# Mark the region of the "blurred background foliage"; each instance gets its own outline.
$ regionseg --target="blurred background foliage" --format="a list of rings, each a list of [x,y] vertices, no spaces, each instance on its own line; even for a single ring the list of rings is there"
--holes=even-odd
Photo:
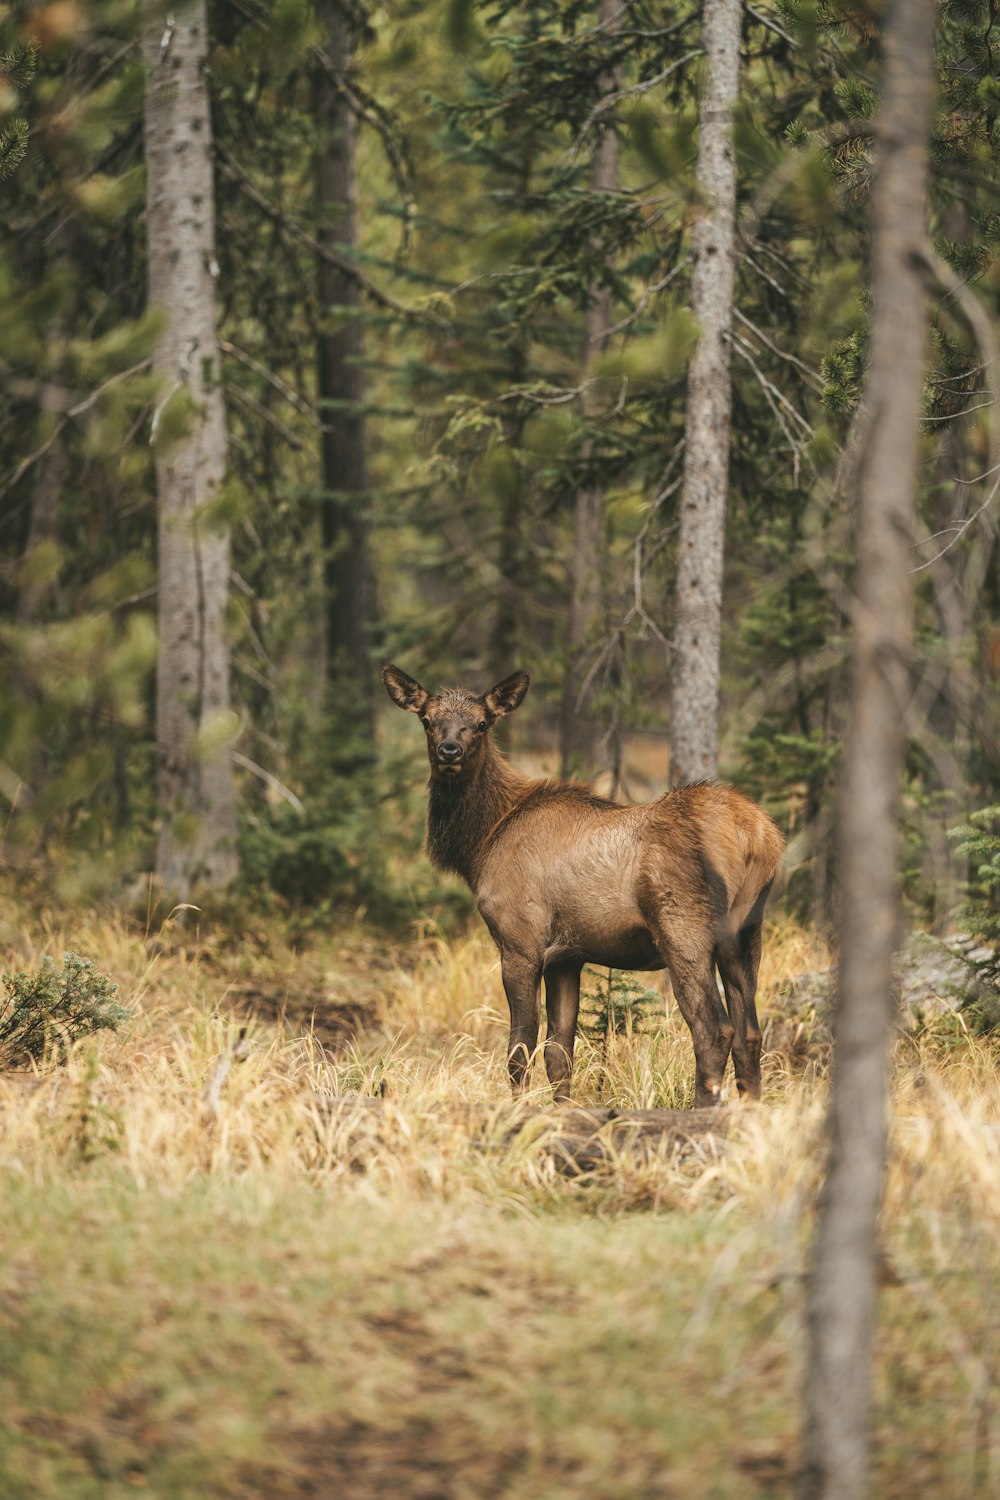
[[[687,306],[700,50],[700,8],[631,0],[609,29],[592,0],[344,2],[357,46],[341,86],[359,123],[354,169],[360,233],[349,259],[364,311],[364,495],[375,569],[370,682],[381,659],[396,659],[421,680],[486,686],[518,665],[532,670],[535,695],[510,732],[523,763],[557,770],[555,712],[565,680],[574,494],[586,484],[604,495],[602,609],[585,657],[601,755],[587,770],[627,798],[665,789],[672,585],[687,360],[695,333]],[[185,425],[180,402],[160,407],[149,365],[161,314],[147,306],[140,31],[151,13],[130,0],[58,0],[0,7],[0,686],[0,861],[65,893],[125,892],[151,868],[155,825],[156,516],[153,453]],[[422,750],[408,720],[380,715],[375,762],[362,701],[371,684],[338,682],[324,649],[317,345],[344,321],[317,293],[316,83],[324,62],[322,20],[308,0],[212,0],[210,68],[216,160],[218,291],[230,441],[230,476],[218,503],[233,531],[230,625],[241,822],[241,899],[317,918],[361,909],[389,919],[466,908],[464,895],[443,893],[417,854],[422,820]],[[734,126],[740,194],[722,699],[723,773],[765,802],[791,838],[787,900],[825,925],[835,902],[831,828],[845,704],[844,646],[850,601],[852,475],[867,347],[866,230],[879,93],[877,5],[767,0],[744,10],[742,95]],[[943,925],[963,894],[965,856],[947,830],[1000,797],[1000,614],[988,373],[958,296],[938,290],[927,374],[920,540],[914,551],[920,625],[907,798],[907,897],[920,916]],[[944,0],[939,12],[939,92],[930,219],[936,253],[992,316],[998,300],[997,23],[988,3]],[[582,393],[584,312],[606,290],[616,331]],[[604,129],[619,138],[618,187],[592,189],[589,164]]]

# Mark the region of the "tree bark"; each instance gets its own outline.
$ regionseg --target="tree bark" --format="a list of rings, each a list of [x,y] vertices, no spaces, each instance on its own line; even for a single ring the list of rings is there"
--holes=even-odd
[[[591,776],[598,770],[596,760],[599,735],[592,711],[580,699],[587,647],[592,643],[602,611],[605,495],[601,486],[583,485],[577,490],[574,500],[573,535],[570,569],[571,593],[567,635],[567,665],[560,712],[560,745],[561,775],[568,776],[577,770]],[[612,323],[612,302],[610,288],[597,286],[591,288],[584,320],[584,342],[582,372],[584,391],[581,403],[585,420],[595,417],[594,400],[586,386],[606,342]],[[618,186],[619,143],[613,125],[603,126],[595,146],[589,175],[592,193],[612,193]],[[599,22],[612,37],[623,10],[619,0],[599,0]],[[599,93],[604,95],[617,85],[616,70],[610,69],[601,77]],[[592,446],[587,442],[583,457],[589,458]]]
[[[154,418],[154,441],[172,411],[188,410],[183,432],[159,444],[156,461],[159,555],[159,634],[156,699],[156,729],[160,822],[156,872],[167,892],[185,899],[195,884],[222,889],[236,875],[236,805],[231,752],[234,725],[229,702],[229,649],[225,624],[229,578],[229,530],[208,508],[218,496],[227,465],[227,434],[216,326],[212,132],[205,72],[208,41],[204,0],[195,0],[174,15],[150,22],[143,41],[148,77],[145,112],[149,301],[165,313],[166,325],[152,363],[161,380],[160,404]]]
[[[802,1495],[810,1500],[860,1500],[869,1493],[870,1371],[875,1305],[877,1226],[886,1152],[887,1049],[893,1016],[891,959],[898,928],[898,811],[913,638],[911,576],[922,374],[926,331],[926,295],[920,257],[925,237],[926,158],[933,103],[934,0],[892,0],[886,25],[879,160],[873,196],[873,350],[864,393],[872,421],[859,475],[856,600],[854,609],[850,704],[840,809],[842,908],[838,1014],[829,1125],[830,1147],[809,1294],[809,1362],[807,1374]]]
[[[322,257],[317,263],[317,289],[322,323],[318,344],[318,399],[324,425],[321,444],[321,527],[324,559],[325,667],[329,703],[336,719],[347,729],[336,737],[352,766],[374,759],[375,703],[371,656],[375,595],[367,511],[368,477],[364,413],[363,324],[358,281]],[[319,66],[315,75],[314,98],[318,143],[315,166],[315,192],[318,240],[352,258],[358,239],[355,169],[356,120],[336,78],[349,73],[353,61],[356,23],[349,6],[334,0],[319,0],[317,10],[328,67]]]
[[[742,0],[703,0],[702,33],[708,73],[700,105],[697,183],[704,205],[692,233],[691,309],[700,331],[689,369],[683,488],[681,499],[673,649],[670,732],[670,779],[674,786],[717,776],[723,557],[731,423],[730,347],[735,269],[736,170],[731,134],[731,115],[738,91]]]
[[[58,503],[68,475],[68,459],[64,434],[58,432],[50,446],[35,466],[31,490],[29,528],[22,560],[22,575],[17,607],[17,621],[22,624],[33,624],[40,611],[59,593],[54,581],[42,581],[37,577],[36,567],[40,550],[47,546],[56,546],[59,540]],[[62,389],[50,381],[41,388],[39,405],[42,413],[54,419],[60,412],[64,397]]]

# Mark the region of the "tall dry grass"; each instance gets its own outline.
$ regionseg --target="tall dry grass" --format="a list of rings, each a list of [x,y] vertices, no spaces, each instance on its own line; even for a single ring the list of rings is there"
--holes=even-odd
[[[765,1103],[740,1110],[724,1151],[612,1151],[599,1173],[580,1179],[560,1174],[538,1131],[514,1134],[504,1066],[505,1016],[496,953],[479,930],[449,941],[432,932],[392,945],[358,930],[294,952],[275,930],[226,941],[175,924],[153,934],[116,914],[24,911],[11,898],[0,934],[3,968],[26,968],[73,948],[111,974],[133,1016],[119,1034],[81,1043],[65,1065],[0,1081],[0,1169],[14,1207],[0,1231],[0,1281],[24,1316],[0,1327],[15,1374],[5,1389],[10,1460],[0,1457],[0,1494],[123,1494],[144,1483],[160,1494],[292,1494],[295,1474],[357,1494],[527,1495],[772,1494],[792,1492],[806,1256],[823,1164],[822,1128],[829,1044],[822,1015],[789,1016],[782,992],[793,976],[830,965],[825,945],[789,922],[773,923],[765,940],[759,1008],[795,1021],[765,1062]],[[878,1375],[881,1494],[981,1494],[1000,1478],[996,1377],[1000,1345],[1000,1096],[996,1046],[944,1018],[925,1031],[901,1033],[894,1047],[892,1147],[883,1214],[884,1280]],[[578,1101],[645,1109],[691,1102],[691,1041],[666,992],[655,1016],[608,1043],[582,1037],[575,1085]],[[62,1401],[56,1369],[88,1342],[100,1350],[119,1409],[138,1379],[142,1417],[117,1417],[87,1383],[64,1375],[84,1417],[50,1415]],[[204,1091],[220,1059],[228,1058],[246,1024],[246,1056],[232,1062],[214,1107]],[[286,1019],[245,1019],[246,994],[278,997]],[[331,1115],[321,1101],[349,1094],[383,1102]],[[158,1371],[153,1395],[136,1373],[137,1344]],[[339,1010],[367,1024],[338,1038],[330,1020]],[[539,1059],[529,1106],[549,1103]],[[340,1331],[331,1343],[315,1334],[330,1318]],[[197,1421],[183,1392],[201,1392]],[[352,1471],[328,1455],[351,1452]],[[215,1318],[225,1334],[213,1355]]]

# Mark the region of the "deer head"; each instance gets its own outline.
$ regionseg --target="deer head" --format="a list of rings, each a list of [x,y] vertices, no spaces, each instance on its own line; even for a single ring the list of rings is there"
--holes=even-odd
[[[479,767],[492,725],[500,718],[514,711],[524,699],[530,683],[529,673],[522,670],[513,673],[480,697],[463,689],[449,689],[433,695],[412,678],[393,665],[385,665],[381,673],[383,684],[397,706],[418,716],[425,730],[432,776],[470,779]]]

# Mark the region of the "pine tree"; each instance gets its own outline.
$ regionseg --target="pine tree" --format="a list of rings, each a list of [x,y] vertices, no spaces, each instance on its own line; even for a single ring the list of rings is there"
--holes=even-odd
[[[205,76],[208,42],[204,0],[199,0],[177,15],[156,15],[147,25],[143,50],[149,72],[145,117],[149,291],[151,305],[163,311],[165,325],[153,364],[163,383],[154,420],[159,518],[158,581],[159,627],[156,716],[160,826],[155,870],[166,891],[186,900],[194,884],[223,889],[237,874],[236,805],[231,749],[233,728],[229,706],[229,648],[225,630],[230,551],[228,520],[219,508],[227,464],[226,422],[216,324],[214,194],[211,121]]]
[[[736,164],[731,136],[733,110],[739,86],[739,58],[742,0],[703,0],[702,27],[708,72],[699,110],[698,189],[706,202],[696,218],[692,239],[691,310],[699,329],[689,368],[671,675],[670,778],[674,786],[717,777],[717,761],[723,567],[731,417],[730,340],[735,272]]]
[[[0,54],[0,106],[6,114],[10,107],[7,101],[16,96],[16,92],[27,88],[34,75],[37,61],[38,45],[33,37],[14,42],[10,49]],[[16,114],[0,127],[0,182],[8,180],[18,168],[27,152],[29,129],[28,122],[23,116]]]

